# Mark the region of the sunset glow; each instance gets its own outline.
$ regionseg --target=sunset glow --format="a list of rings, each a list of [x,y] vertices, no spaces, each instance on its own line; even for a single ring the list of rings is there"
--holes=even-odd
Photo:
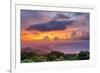
[[[23,10],[22,8],[21,13],[21,34],[20,36],[21,40],[21,44],[22,52],[32,51],[38,54],[46,54],[51,52],[52,51],[58,51],[62,52],[66,54],[67,53],[78,53],[82,50],[84,50],[88,51],[89,49],[89,13],[73,12],[68,12],[52,11],[47,11],[31,10]],[[31,47],[29,48],[27,50],[27,47]]]
[[[35,41],[38,40],[36,41],[43,40],[47,40],[51,41],[58,40],[68,40],[75,39],[76,37],[76,39],[80,37],[82,37],[83,33],[78,31],[77,28],[72,28],[74,29],[71,28],[66,30],[60,31],[62,30],[56,31],[49,31],[41,32],[32,30],[34,31],[27,31],[23,30],[21,34],[21,37],[22,41]],[[79,34],[75,34],[77,35],[73,37],[73,33],[76,32]]]

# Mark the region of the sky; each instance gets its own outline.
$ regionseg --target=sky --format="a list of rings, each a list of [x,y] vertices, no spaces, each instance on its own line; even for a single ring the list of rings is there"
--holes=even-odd
[[[32,10],[22,10],[20,11],[21,21],[21,40],[24,41],[43,41],[45,40],[50,41],[54,41],[58,40],[62,41],[63,39],[63,41],[72,40],[89,40],[89,13],[75,12],[69,12],[53,11],[48,11]]]

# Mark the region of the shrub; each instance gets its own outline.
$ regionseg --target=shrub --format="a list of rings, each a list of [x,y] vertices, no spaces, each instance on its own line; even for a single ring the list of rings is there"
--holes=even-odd
[[[81,51],[78,55],[77,59],[80,60],[84,60],[89,59],[89,52],[87,51]]]

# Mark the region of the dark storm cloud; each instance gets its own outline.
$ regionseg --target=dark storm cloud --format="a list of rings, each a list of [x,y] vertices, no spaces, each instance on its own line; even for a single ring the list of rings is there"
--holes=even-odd
[[[76,16],[78,16],[87,14],[89,13],[83,13],[77,12],[73,14]]]
[[[40,18],[42,15],[40,11],[36,10],[32,11],[34,10],[21,10],[21,17],[22,19],[33,18]]]
[[[58,15],[54,18],[64,18],[69,19],[70,17],[63,14],[55,14]]]
[[[90,14],[88,13],[82,13],[78,12],[73,14],[75,15],[73,16],[83,16],[81,15],[85,16],[85,17],[89,22],[90,16],[89,18]]]
[[[59,30],[63,30],[67,28],[65,27],[72,25],[73,21],[60,21],[52,20],[54,21],[50,21],[47,23],[37,24],[29,26],[30,27],[26,29],[29,30],[35,30],[42,31],[46,31]]]
[[[74,16],[78,16],[83,15],[83,13],[74,13]]]

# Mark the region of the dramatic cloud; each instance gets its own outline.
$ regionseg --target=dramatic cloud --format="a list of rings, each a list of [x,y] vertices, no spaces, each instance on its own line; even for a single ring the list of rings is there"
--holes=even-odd
[[[56,14],[56,17],[54,18],[62,18],[69,19],[70,17],[63,14]]]
[[[38,19],[42,17],[42,13],[40,11],[34,10],[35,11],[31,10],[21,10],[21,18],[23,19],[34,18]]]
[[[42,23],[47,22],[53,19],[52,18],[50,15],[52,14],[49,12],[42,11],[34,10],[21,10],[21,27],[22,29],[26,29],[28,27],[32,24],[32,25]]]
[[[30,27],[26,29],[28,30],[33,30],[46,31],[58,30],[62,30],[66,29],[66,27],[70,25],[75,21],[56,21],[54,20],[47,23],[39,24],[37,24],[29,26]]]
[[[32,10],[21,10],[21,29],[26,31],[23,32],[23,38],[26,40],[40,40],[47,36],[48,37],[50,37],[48,38],[52,40],[56,37],[62,39],[89,39],[89,15],[90,17],[89,13],[75,12],[69,12],[53,11],[48,11]]]
[[[71,53],[79,53],[77,52],[88,50],[89,52],[89,43],[90,35],[89,27],[90,17],[89,13],[81,12],[75,12],[59,11],[55,11],[39,10],[32,10],[22,9],[20,12],[21,30],[20,34],[21,42],[21,52],[33,52],[39,54],[46,54],[51,52],[52,51],[58,51],[62,52],[66,54]],[[30,48],[24,48],[27,47],[32,47],[32,49]]]
[[[26,29],[26,28],[30,27],[31,24],[33,29],[33,24],[35,26],[37,24],[46,24],[46,23],[50,25],[49,22],[52,21],[56,20],[59,21],[65,21],[63,20],[70,21],[77,21],[75,22],[76,26],[80,27],[79,26],[79,25],[83,26],[85,25],[83,24],[88,24],[88,25],[84,26],[87,27],[89,26],[89,18],[89,13],[74,12],[60,12],[56,11],[58,12],[54,11],[47,11],[33,10],[23,10],[22,8],[21,13],[21,27],[22,29]],[[78,24],[78,25],[76,24],[77,22]]]

